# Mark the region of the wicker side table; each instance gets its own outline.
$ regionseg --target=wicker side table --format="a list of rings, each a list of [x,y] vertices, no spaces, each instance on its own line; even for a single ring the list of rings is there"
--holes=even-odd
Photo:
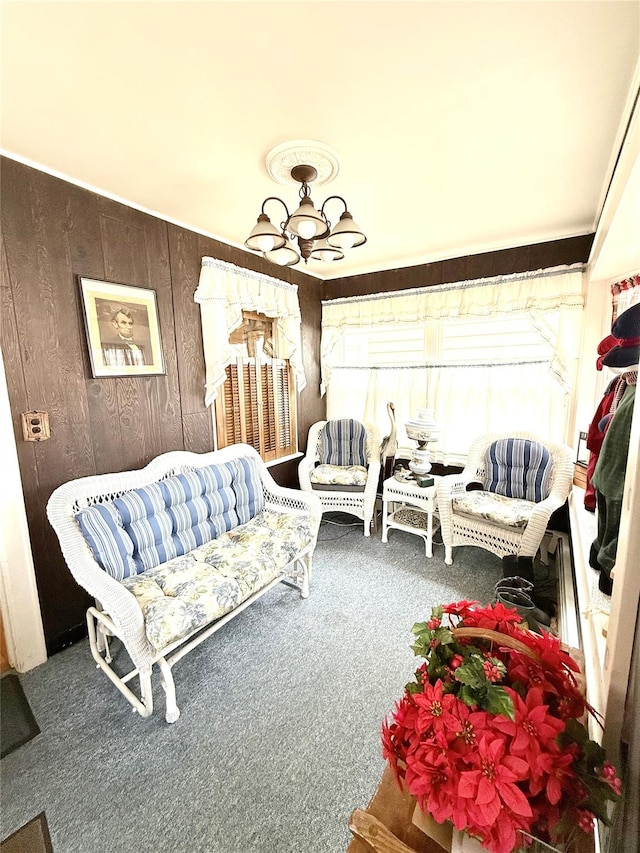
[[[425,551],[428,558],[433,557],[433,545],[434,513],[436,509],[436,489],[438,477],[434,476],[434,485],[425,488],[418,486],[415,481],[401,481],[392,476],[383,482],[382,519],[382,542],[388,542],[388,529],[399,529],[422,537],[425,543]],[[435,525],[439,524],[436,518]]]

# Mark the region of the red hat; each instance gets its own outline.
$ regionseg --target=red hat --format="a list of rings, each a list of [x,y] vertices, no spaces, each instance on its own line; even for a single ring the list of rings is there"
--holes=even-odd
[[[619,345],[620,343],[619,339],[610,334],[603,339],[598,345],[597,350],[599,356],[596,363],[597,370],[601,371],[603,366],[603,356],[614,347]]]

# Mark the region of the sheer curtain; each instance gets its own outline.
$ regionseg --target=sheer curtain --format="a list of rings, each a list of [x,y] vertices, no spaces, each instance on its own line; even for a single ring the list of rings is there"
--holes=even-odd
[[[242,324],[242,310],[258,312],[277,319],[276,330],[277,337],[276,348],[279,357],[290,361],[296,377],[297,390],[301,391],[306,384],[301,345],[301,320],[297,286],[209,257],[203,257],[198,287],[194,295],[194,301],[200,304],[206,371],[205,405],[209,405],[215,400],[219,386],[225,381],[225,368],[235,356],[229,341],[229,334]]]
[[[395,405],[399,445],[411,448],[403,428],[403,423],[415,416],[418,408],[432,408],[441,427],[441,439],[431,447],[435,459],[449,465],[463,462],[473,437],[488,430],[530,429],[555,440],[567,441],[570,435],[571,399],[574,390],[582,322],[583,297],[582,266],[462,283],[322,302],[322,389],[326,391],[328,418],[351,416],[375,422],[383,434],[390,429],[385,408],[390,401]]]

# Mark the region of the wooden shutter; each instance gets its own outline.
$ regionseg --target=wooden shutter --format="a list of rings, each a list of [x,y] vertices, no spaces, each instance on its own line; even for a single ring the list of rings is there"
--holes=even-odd
[[[216,424],[219,448],[238,442],[248,443],[257,450],[265,461],[271,461],[296,452],[295,391],[292,368],[287,360],[274,359],[257,365],[254,358],[240,358],[226,368],[226,378],[222,392],[216,400]]]
[[[278,431],[277,437],[279,456],[284,456],[296,452],[297,448],[296,438],[297,432],[295,413],[295,385],[292,367],[288,361],[278,361],[273,363],[274,373],[274,383],[276,388],[275,401],[277,415]]]

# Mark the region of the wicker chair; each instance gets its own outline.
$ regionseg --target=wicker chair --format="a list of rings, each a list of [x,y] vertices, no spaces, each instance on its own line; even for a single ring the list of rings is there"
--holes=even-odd
[[[364,522],[364,535],[369,536],[374,513],[380,468],[380,441],[379,432],[375,426],[362,424],[354,419],[344,419],[329,421],[320,421],[312,425],[309,430],[306,454],[298,468],[300,487],[303,491],[311,491],[320,498],[323,513],[334,511],[341,511],[355,516]]]
[[[477,438],[471,446],[465,468],[461,473],[442,477],[437,486],[437,502],[445,554],[445,564],[452,565],[452,550],[454,546],[472,545],[488,550],[501,557],[508,555],[535,556],[541,546],[551,514],[564,504],[572,488],[573,472],[573,451],[569,446],[550,442],[528,432],[515,432],[508,435],[488,434]],[[477,489],[468,489],[475,483]]]

